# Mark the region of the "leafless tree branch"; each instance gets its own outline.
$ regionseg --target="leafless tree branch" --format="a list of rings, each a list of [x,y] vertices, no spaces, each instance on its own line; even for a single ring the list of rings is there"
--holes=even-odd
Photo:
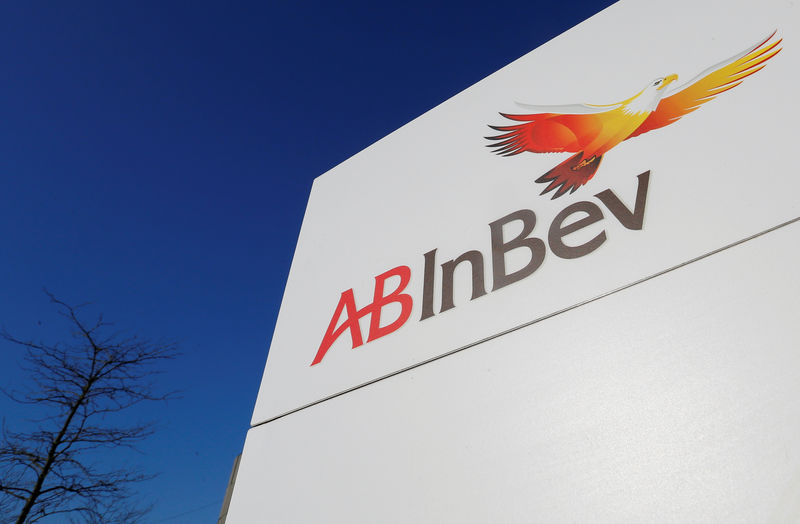
[[[80,313],[82,306],[72,306],[48,293],[51,302],[70,325],[70,335],[55,345],[16,337],[5,330],[0,331],[0,338],[25,349],[23,368],[31,379],[23,391],[2,391],[5,395],[16,402],[34,407],[42,413],[31,422],[36,429],[16,432],[7,429],[4,420],[0,440],[0,498],[1,518],[12,518],[19,524],[36,522],[46,517],[61,514],[86,522],[136,522],[141,520],[147,510],[129,502],[136,484],[152,477],[134,469],[111,470],[100,467],[91,459],[92,453],[100,448],[131,448],[153,433],[153,423],[121,421],[119,414],[143,402],[164,401],[175,395],[156,391],[154,377],[159,373],[159,365],[177,355],[176,345],[170,343],[156,342],[111,331],[111,325],[100,316],[93,322],[84,321]]]

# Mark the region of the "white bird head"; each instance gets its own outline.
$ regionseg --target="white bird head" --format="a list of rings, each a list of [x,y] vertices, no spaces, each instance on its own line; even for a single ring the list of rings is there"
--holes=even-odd
[[[636,95],[624,102],[622,108],[626,113],[633,114],[649,113],[655,110],[659,102],[666,94],[666,86],[678,79],[677,74],[671,74],[664,77],[658,78],[649,83]]]

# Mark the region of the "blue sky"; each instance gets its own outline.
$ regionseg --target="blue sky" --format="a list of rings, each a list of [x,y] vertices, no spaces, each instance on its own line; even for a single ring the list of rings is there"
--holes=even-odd
[[[147,337],[179,342],[183,355],[167,365],[159,380],[164,389],[181,391],[181,399],[150,406],[144,416],[159,420],[159,430],[134,459],[161,476],[141,486],[141,493],[155,503],[151,522],[216,522],[232,462],[243,444],[311,183],[316,177],[412,119],[610,4],[606,1],[501,3],[317,3],[87,2],[6,3],[0,9],[0,45],[2,60],[0,136],[0,325],[21,337],[54,340],[61,332],[42,287],[71,303],[93,302],[87,313],[102,312],[121,329]],[[0,346],[0,384],[9,388],[21,383],[18,349],[3,342]],[[24,412],[0,398],[0,414],[10,428]]]

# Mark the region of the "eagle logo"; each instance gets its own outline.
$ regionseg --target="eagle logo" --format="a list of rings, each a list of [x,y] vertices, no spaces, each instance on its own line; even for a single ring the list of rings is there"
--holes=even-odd
[[[633,96],[620,102],[606,105],[578,104],[555,106],[537,106],[517,104],[533,112],[526,114],[500,114],[507,119],[521,123],[504,126],[488,126],[502,134],[486,137],[494,142],[486,145],[502,156],[513,156],[523,152],[544,153],[569,152],[573,155],[537,179],[537,183],[547,184],[541,195],[554,191],[552,199],[574,192],[589,181],[597,171],[604,154],[625,140],[671,124],[722,93],[739,85],[744,79],[765,67],[767,61],[779,53],[782,39],[773,40],[777,31],[759,43],[705,70],[688,82],[677,87],[673,84],[679,77],[674,73],[654,80]]]

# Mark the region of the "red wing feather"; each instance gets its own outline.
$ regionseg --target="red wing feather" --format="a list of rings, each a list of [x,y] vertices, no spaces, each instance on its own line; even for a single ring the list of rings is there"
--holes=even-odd
[[[525,151],[537,153],[572,152],[581,151],[585,145],[598,135],[602,128],[602,113],[590,114],[563,114],[547,113],[523,115],[500,114],[506,118],[524,123],[506,126],[489,126],[502,134],[485,138],[495,142],[486,146],[494,148],[496,153],[505,156],[512,156]]]

